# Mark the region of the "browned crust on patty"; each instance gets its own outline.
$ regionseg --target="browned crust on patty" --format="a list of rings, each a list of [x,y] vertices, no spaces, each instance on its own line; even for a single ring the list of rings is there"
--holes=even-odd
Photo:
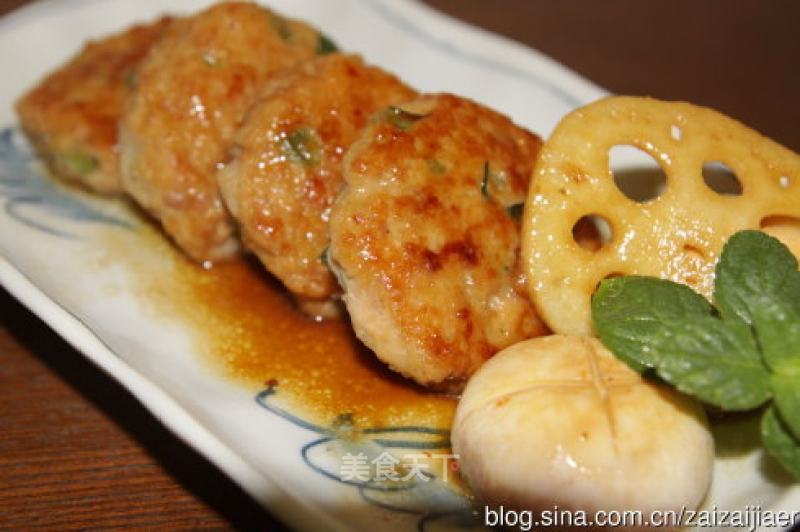
[[[99,193],[115,193],[121,191],[117,147],[117,127],[126,97],[135,78],[136,68],[154,44],[172,24],[173,19],[165,17],[150,24],[134,26],[124,31],[86,44],[80,52],[68,62],[48,75],[18,101],[16,107],[22,128],[32,141],[40,156],[48,165],[52,173],[58,177],[75,181]]]
[[[520,340],[545,333],[545,329],[526,296],[520,265],[520,212],[541,140],[492,110],[465,99],[445,94],[424,97],[384,112],[362,134],[346,156],[344,173],[346,185],[331,214],[331,262],[345,290],[344,299],[358,336],[389,366],[423,384],[457,389],[487,359],[497,351]]]
[[[308,25],[281,17],[270,11],[250,2],[228,2],[215,5],[176,26],[151,52],[140,68],[136,90],[129,100],[121,125],[123,185],[141,205],[162,222],[164,229],[189,256],[198,261],[224,260],[237,253],[238,243],[235,227],[221,199],[216,180],[216,168],[223,162],[236,130],[263,85],[274,73],[316,55],[320,34]]]
[[[240,224],[240,232],[247,247],[257,254],[263,264],[286,285],[289,290],[315,312],[326,314],[324,302],[339,294],[339,287],[323,256],[329,244],[328,220],[331,206],[343,183],[341,172],[344,153],[374,112],[390,104],[405,101],[415,96],[415,92],[394,76],[378,68],[366,65],[357,55],[334,54],[314,59],[278,74],[268,83],[237,133],[231,159],[217,176],[227,204]]]

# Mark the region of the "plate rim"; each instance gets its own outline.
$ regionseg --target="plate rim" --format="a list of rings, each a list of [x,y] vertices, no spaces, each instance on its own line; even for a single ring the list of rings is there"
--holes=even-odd
[[[204,457],[283,523],[300,530],[349,530],[345,525],[325,512],[317,512],[313,504],[307,504],[280,487],[280,483],[270,475],[256,468],[221,440],[164,389],[144,376],[112,351],[90,327],[44,292],[0,248],[0,284],[14,297],[63,340],[124,388],[169,431]],[[576,99],[590,100],[608,94],[603,89],[559,62],[533,48],[507,37],[457,19],[417,0],[356,0],[361,2],[400,13],[401,18],[408,19],[408,13],[426,18],[429,24],[442,24],[470,39],[472,43],[461,43],[473,56],[484,57],[474,51],[476,40],[509,50],[512,59],[502,64],[536,60],[548,70],[542,78],[551,79],[555,75],[561,87],[569,87]],[[56,10],[85,8],[102,0],[35,0],[30,3],[16,8],[0,17],[0,34],[17,25],[29,23]],[[782,495],[773,507],[777,509],[800,507],[800,489],[796,486]],[[261,4],[269,4],[269,0],[256,0]]]

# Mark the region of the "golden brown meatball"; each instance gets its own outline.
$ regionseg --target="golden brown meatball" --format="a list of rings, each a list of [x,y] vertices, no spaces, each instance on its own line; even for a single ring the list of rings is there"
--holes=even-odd
[[[416,94],[394,76],[375,67],[367,66],[358,56],[333,54],[305,62],[296,68],[278,73],[267,85],[236,135],[232,159],[218,175],[224,198],[230,210],[241,224],[240,231],[246,246],[256,253],[266,268],[279,278],[298,299],[306,312],[327,317],[334,315],[337,307],[331,300],[340,290],[322,255],[329,245],[328,219],[330,208],[342,185],[341,164],[344,153],[374,112],[388,105],[413,98]]]
[[[525,294],[520,266],[520,214],[535,160],[541,144],[540,139],[490,109],[452,95],[426,96],[386,111],[363,132],[347,154],[344,164],[345,189],[336,201],[330,218],[331,242],[329,261],[344,288],[344,299],[358,337],[395,370],[423,384],[456,390],[485,360],[504,347],[546,331]]]
[[[308,25],[283,18],[255,4],[244,2],[228,2],[216,5],[176,25],[151,52],[138,71],[136,89],[129,99],[120,128],[123,184],[126,190],[163,224],[166,231],[187,254],[198,261],[222,260],[234,254],[238,247],[233,224],[219,194],[215,174],[244,115],[267,79],[274,73],[315,55],[322,41],[319,33]]]
[[[135,70],[139,63],[172,22],[171,18],[164,18],[151,24],[135,26],[123,32],[90,42],[70,61],[50,74],[17,102],[17,110],[23,129],[30,138],[41,158],[46,161],[52,173],[59,177],[77,182],[99,193],[115,193],[121,190],[119,175],[117,147],[117,125],[123,108],[124,100],[135,77]]]

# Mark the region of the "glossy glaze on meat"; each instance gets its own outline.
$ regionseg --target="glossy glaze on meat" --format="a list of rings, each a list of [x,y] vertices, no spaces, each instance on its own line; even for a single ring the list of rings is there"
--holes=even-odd
[[[341,172],[344,153],[374,113],[388,105],[412,99],[416,93],[392,75],[378,68],[366,65],[357,55],[332,54],[313,59],[275,76],[267,85],[236,135],[232,158],[218,176],[226,203],[238,221],[245,246],[257,254],[266,268],[279,278],[298,299],[302,308],[311,314],[331,317],[339,307],[333,301],[339,292],[338,284],[328,268],[324,255],[329,245],[328,220],[331,206],[343,183]]]
[[[494,111],[453,95],[426,96],[383,112],[382,118],[366,128],[345,158],[345,188],[335,205],[330,220],[332,240],[329,258],[345,290],[343,297],[358,337],[395,370],[423,384],[456,389],[489,357],[506,346],[546,331],[525,294],[520,266],[519,218],[535,159],[541,144],[540,139]]]
[[[268,78],[276,72],[316,55],[320,42],[320,33],[306,24],[284,18],[255,4],[243,2],[229,2],[216,5],[176,25],[152,51],[142,65],[137,77],[136,90],[129,100],[121,125],[123,187],[148,211],[160,220],[165,230],[188,255],[199,262],[228,259],[239,247],[234,225],[220,197],[215,176],[217,166],[224,161],[231,141],[247,110]]]
[[[154,44],[172,24],[172,18],[165,17],[151,24],[135,26],[120,33],[87,43],[77,55],[64,65],[51,73],[19,100],[17,110],[22,127],[54,175],[79,183],[97,192],[109,194],[121,191],[119,174],[117,128],[125,99],[135,80],[136,68]]]

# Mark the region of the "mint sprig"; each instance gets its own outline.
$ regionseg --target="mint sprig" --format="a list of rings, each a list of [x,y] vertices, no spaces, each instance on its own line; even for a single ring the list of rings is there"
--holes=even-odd
[[[791,366],[800,364],[800,277],[797,260],[787,248],[778,240],[758,231],[744,231],[732,236],[724,249],[716,270],[714,298],[722,316],[729,319],[737,318],[751,327],[754,331],[763,354],[765,363],[773,370],[778,371],[785,365]]]
[[[793,474],[795,478],[800,479],[800,447],[796,438],[791,435],[784,421],[774,406],[766,410],[761,421],[761,426],[762,442],[769,453],[781,463],[786,470]]]
[[[800,274],[797,260],[782,243],[759,231],[742,231],[731,237],[725,246],[716,269],[714,297],[716,307],[686,286],[653,277],[629,276],[612,278],[601,283],[592,301],[592,313],[596,331],[605,345],[619,358],[639,372],[650,371],[679,390],[723,410],[734,411],[755,409],[772,400],[762,420],[762,439],[767,450],[789,471],[800,480]]]

